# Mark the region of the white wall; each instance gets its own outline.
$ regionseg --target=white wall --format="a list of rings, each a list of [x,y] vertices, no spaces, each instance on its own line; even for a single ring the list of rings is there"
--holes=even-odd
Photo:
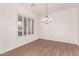
[[[0,53],[2,53],[15,48],[25,44],[33,41],[37,39],[38,39],[38,16],[33,13],[27,9],[22,8],[22,7],[17,4],[0,4]],[[19,14],[24,15],[28,17],[34,18],[34,26],[35,24],[34,29],[34,35],[32,35],[22,36],[20,39],[17,34],[19,34],[17,32],[18,28],[17,24],[18,25],[17,15]]]
[[[79,46],[79,6],[77,9],[77,32],[78,44]]]
[[[46,24],[40,21],[40,38],[51,40],[60,41],[62,42],[73,43],[77,44],[77,24],[76,26],[77,22],[76,24],[77,18],[77,9],[75,8],[71,8],[69,9],[68,9],[56,12],[49,14],[49,18],[50,16],[53,20],[48,24]],[[43,18],[43,17],[44,16],[40,17]],[[41,20],[41,19],[40,18],[40,20]]]

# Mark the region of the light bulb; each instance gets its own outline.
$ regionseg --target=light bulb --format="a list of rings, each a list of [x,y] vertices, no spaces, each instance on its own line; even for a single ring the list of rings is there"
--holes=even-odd
[[[53,19],[51,18],[45,17],[47,18],[43,18],[41,21],[47,24]]]

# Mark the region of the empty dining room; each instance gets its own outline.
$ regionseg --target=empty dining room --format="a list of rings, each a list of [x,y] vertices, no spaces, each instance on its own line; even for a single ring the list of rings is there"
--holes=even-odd
[[[47,3],[0,3],[0,56],[79,56],[79,3],[49,3],[45,2]]]

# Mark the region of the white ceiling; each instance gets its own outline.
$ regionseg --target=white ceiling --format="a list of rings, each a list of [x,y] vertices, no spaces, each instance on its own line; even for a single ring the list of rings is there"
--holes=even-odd
[[[21,7],[27,8],[32,11],[38,15],[42,15],[45,14],[45,8],[46,6],[45,5],[47,4],[43,3],[34,3],[36,4],[32,3],[20,3],[19,5],[23,6]],[[48,13],[59,11],[65,9],[74,7],[78,7],[79,5],[78,3],[48,3]]]

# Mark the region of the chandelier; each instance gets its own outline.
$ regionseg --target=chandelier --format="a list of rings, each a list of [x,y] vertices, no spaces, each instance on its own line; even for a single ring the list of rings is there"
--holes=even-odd
[[[41,21],[47,24],[52,21],[52,18],[49,18],[48,15],[48,4],[46,2],[46,12],[45,19],[44,17]]]

